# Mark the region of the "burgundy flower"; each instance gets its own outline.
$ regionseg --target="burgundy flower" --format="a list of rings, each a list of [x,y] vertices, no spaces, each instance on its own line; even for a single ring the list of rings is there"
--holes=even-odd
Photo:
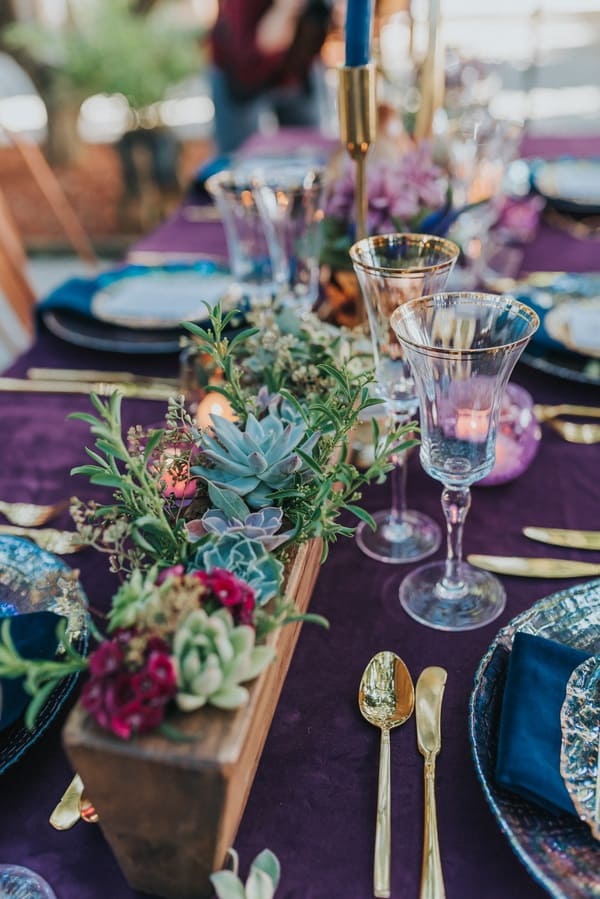
[[[82,704],[100,726],[110,730],[121,739],[129,739],[133,734],[147,732],[157,727],[163,720],[167,704],[175,696],[177,689],[176,672],[166,642],[156,637],[150,637],[146,644],[142,663],[137,659],[135,665],[129,661],[123,644],[133,636],[141,636],[133,631],[121,630],[99,647],[90,659],[91,677],[82,690]]]
[[[253,626],[253,622],[255,603],[255,592],[248,584],[227,570],[215,568],[210,573],[199,571],[193,573],[210,591],[212,597],[230,611],[236,623]]]
[[[124,654],[122,648],[117,641],[110,640],[103,643],[90,655],[89,662],[89,667],[90,671],[94,677],[101,677],[116,672],[122,664],[124,659]]]

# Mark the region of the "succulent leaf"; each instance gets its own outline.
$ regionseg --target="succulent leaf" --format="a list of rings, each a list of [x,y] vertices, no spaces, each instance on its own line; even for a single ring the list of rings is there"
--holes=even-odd
[[[283,564],[269,553],[259,540],[251,539],[238,532],[229,534],[201,545],[196,556],[196,566],[209,572],[216,568],[227,570],[250,585],[256,594],[256,601],[259,606],[263,605],[270,599],[278,594],[281,584],[283,573]]]
[[[192,473],[221,489],[232,492],[243,498],[251,509],[259,509],[269,504],[270,495],[292,486],[295,477],[299,474],[306,478],[311,476],[310,469],[296,450],[300,447],[305,455],[310,457],[320,436],[317,432],[308,437],[306,425],[293,407],[277,394],[269,400],[267,413],[259,420],[250,412],[244,425],[240,426],[217,415],[213,416],[213,433],[201,432],[199,438],[199,448],[205,463],[193,466]]]
[[[230,613],[224,608],[209,615],[204,609],[195,609],[179,624],[173,643],[173,652],[178,674],[179,691],[175,700],[182,710],[190,711],[209,704],[228,709],[235,708],[247,701],[249,692],[239,685],[253,679],[270,663],[274,656],[272,648],[267,646],[255,647],[255,634],[253,629],[244,625],[235,626]]]

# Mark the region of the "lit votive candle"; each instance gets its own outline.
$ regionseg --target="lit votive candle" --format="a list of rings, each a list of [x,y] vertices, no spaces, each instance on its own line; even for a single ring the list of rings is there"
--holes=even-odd
[[[188,464],[181,459],[181,450],[174,448],[165,452],[160,461],[160,479],[164,484],[162,492],[164,496],[168,497],[172,496],[178,499],[189,499],[195,494],[196,486],[196,479],[191,477]]]
[[[524,388],[514,384],[509,384],[504,395],[496,441],[496,450],[495,463],[492,472],[478,483],[483,486],[493,486],[509,482],[523,474],[535,458],[541,437],[541,430],[533,412],[533,398]]]
[[[462,410],[458,409],[455,428],[455,435],[457,439],[478,443],[484,442],[487,438],[489,429],[489,412],[486,410]]]
[[[199,428],[209,431],[212,427],[212,415],[218,415],[230,421],[236,421],[236,416],[232,407],[228,400],[223,396],[216,392],[208,392],[199,404],[196,413],[196,422]]]

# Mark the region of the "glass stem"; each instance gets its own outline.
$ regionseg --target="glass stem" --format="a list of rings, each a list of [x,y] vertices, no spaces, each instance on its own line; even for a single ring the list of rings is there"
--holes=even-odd
[[[442,507],[447,525],[447,556],[445,566],[445,573],[440,585],[443,591],[450,594],[459,595],[464,591],[464,583],[461,576],[462,550],[463,526],[472,501],[469,487],[445,486],[442,493]]]
[[[393,453],[391,459],[394,465],[391,475],[391,504],[390,515],[391,523],[398,525],[402,524],[404,519],[404,514],[407,508],[406,501],[407,463],[407,451]],[[397,428],[401,426],[409,420],[408,416],[395,414],[393,418],[394,427]]]

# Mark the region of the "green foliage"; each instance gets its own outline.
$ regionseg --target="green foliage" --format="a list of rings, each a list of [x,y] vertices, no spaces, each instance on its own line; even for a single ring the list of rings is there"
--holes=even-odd
[[[279,386],[279,394],[304,424],[304,430],[311,440],[310,453],[304,453],[302,442],[295,449],[309,475],[300,472],[292,485],[278,488],[267,500],[283,508],[284,518],[293,525],[295,541],[301,542],[316,536],[322,537],[326,545],[338,536],[352,534],[352,529],[339,524],[339,517],[344,510],[363,520],[370,517],[357,506],[363,487],[372,480],[381,481],[392,466],[391,455],[416,443],[406,435],[415,427],[413,422],[382,437],[377,433],[374,459],[368,470],[362,473],[352,464],[346,461],[349,435],[360,419],[363,412],[380,401],[371,396],[372,372],[365,369],[362,354],[345,353],[342,340],[326,342],[310,324],[300,325],[296,337],[298,344],[318,345],[320,354],[315,368],[319,377],[311,382],[311,389],[297,394],[293,388],[292,376],[298,362],[287,332],[278,326],[274,334],[270,360],[263,355],[259,373],[255,354],[249,354],[248,347],[253,344],[257,329],[251,328],[230,339],[225,331],[234,313],[224,314],[218,305],[210,314],[210,330],[189,323],[185,326],[194,337],[200,353],[209,356],[225,376],[220,389],[244,424],[251,410],[257,410],[263,393],[263,408],[269,407],[275,400],[263,385],[272,384]],[[265,344],[265,330],[260,328],[260,341]],[[319,439],[312,444],[313,435],[319,435]]]
[[[79,100],[96,93],[123,94],[132,108],[138,110],[163,99],[167,88],[181,81],[198,68],[197,35],[174,28],[167,20],[168,9],[145,15],[133,13],[131,0],[101,0],[95,3],[80,5],[70,27],[63,30],[27,23],[18,23],[5,31],[6,42],[16,48],[24,48],[37,60],[47,64],[54,74],[58,91],[63,95],[74,94]]]
[[[24,678],[23,687],[33,698],[29,704],[25,716],[25,725],[32,730],[37,715],[52,692],[63,679],[73,674],[79,673],[87,669],[87,660],[75,651],[66,635],[67,623],[64,619],[57,624],[57,635],[60,649],[65,653],[60,660],[32,660],[21,657],[12,640],[10,629],[10,618],[3,621],[0,631],[0,678]]]
[[[164,472],[164,464],[161,460],[161,447],[171,444],[171,436],[168,431],[158,430],[142,437],[137,431],[130,435],[130,439],[126,444],[122,432],[121,407],[122,396],[116,391],[106,404],[93,394],[91,400],[98,414],[74,413],[68,417],[86,422],[96,439],[96,450],[85,449],[93,463],[76,467],[70,473],[86,475],[92,484],[114,488],[114,502],[112,506],[93,509],[92,516],[98,519],[110,512],[112,524],[117,520],[122,522],[133,545],[133,561],[136,565],[146,559],[160,562],[164,567],[179,562],[185,554],[187,545],[183,522],[172,508],[175,504],[164,493],[165,483],[161,476]],[[119,543],[121,557],[118,561],[123,564],[128,553]],[[86,537],[85,525],[76,519],[81,534]],[[90,539],[97,548],[104,548]]]

